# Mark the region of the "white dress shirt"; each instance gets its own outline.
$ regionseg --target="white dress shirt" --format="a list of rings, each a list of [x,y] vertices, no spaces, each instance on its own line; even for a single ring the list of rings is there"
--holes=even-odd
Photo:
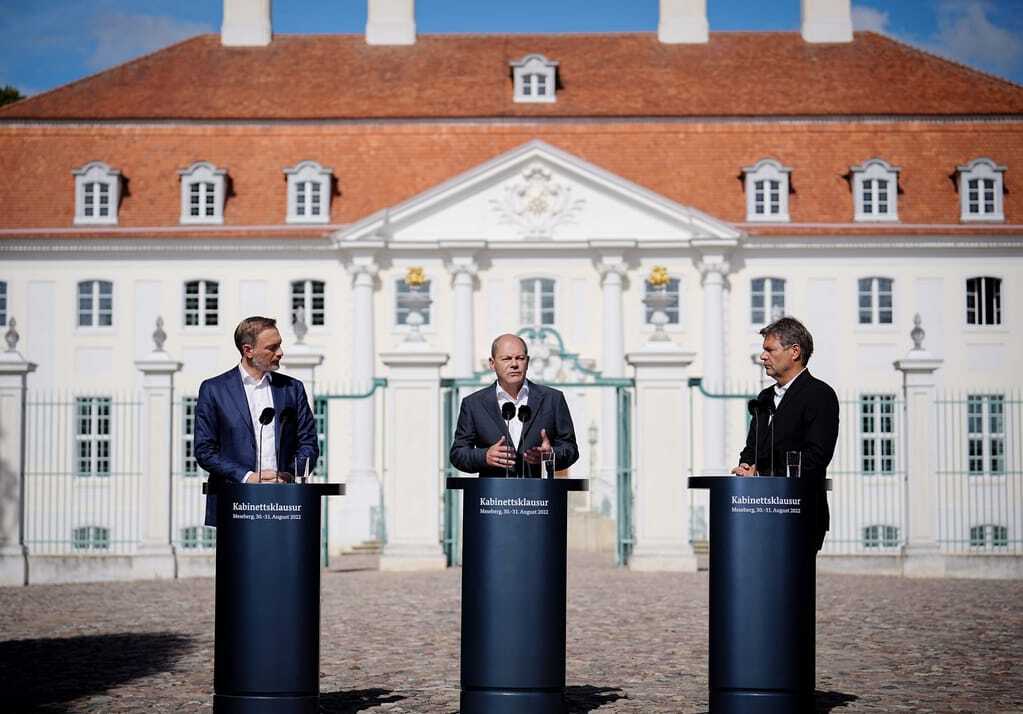
[[[784,386],[774,385],[774,401],[775,409],[778,408],[785,394],[794,382],[806,369],[805,366],[797,375],[787,382]]]
[[[521,438],[523,423],[517,416],[519,407],[528,404],[528,399],[529,389],[528,382],[524,381],[518,393],[517,398],[513,398],[502,389],[499,383],[496,388],[497,392],[498,408],[501,409],[505,403],[510,402],[516,407],[516,415],[508,424],[509,433],[512,439],[512,448],[517,450],[517,446]]]
[[[254,379],[240,363],[239,368],[253,426],[257,447],[257,455],[260,454],[260,436],[262,428],[262,441],[260,470],[277,470],[275,429],[276,417],[268,424],[264,426],[259,423],[259,416],[266,407],[274,407],[271,390],[271,374],[267,371],[260,380]],[[245,481],[249,481],[254,472],[250,471],[246,476]]]

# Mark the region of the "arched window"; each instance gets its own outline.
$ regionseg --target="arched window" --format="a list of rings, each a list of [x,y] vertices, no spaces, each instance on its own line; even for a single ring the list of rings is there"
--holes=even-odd
[[[763,159],[751,166],[743,168],[747,201],[747,220],[753,222],[783,222],[789,220],[789,181],[791,169],[772,159]]]
[[[871,159],[852,169],[856,221],[897,221],[898,179],[900,168],[895,167],[880,159]]]
[[[558,62],[549,60],[539,54],[528,54],[519,60],[510,62],[513,71],[514,91],[514,101],[518,103],[552,103],[556,101],[556,75]]]
[[[323,167],[313,161],[304,161],[291,168],[283,170],[287,176],[288,192],[288,202],[287,223],[328,223],[330,218],[330,208],[332,169]]]
[[[998,165],[989,158],[978,158],[965,165],[956,167],[959,173],[959,190],[961,205],[961,221],[996,221],[1004,220],[1003,201],[1003,177],[1006,167]]]
[[[75,177],[75,224],[96,225],[116,225],[118,221],[118,210],[121,173],[102,162],[94,161],[72,172]]]
[[[197,162],[178,172],[181,177],[181,210],[180,223],[185,224],[222,224],[224,219],[224,210],[226,177],[227,169],[219,169],[209,162]]]

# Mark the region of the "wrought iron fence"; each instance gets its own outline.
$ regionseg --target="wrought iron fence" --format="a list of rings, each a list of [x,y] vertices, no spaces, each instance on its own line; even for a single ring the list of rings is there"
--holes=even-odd
[[[142,534],[140,515],[140,482],[142,474],[142,398],[137,394],[90,393],[29,391],[26,395],[25,492],[24,530],[26,545],[34,555],[130,554],[136,550]]]
[[[938,514],[938,541],[943,552],[954,554],[990,555],[1018,555],[1023,553],[1023,462],[1020,451],[1023,444],[1023,421],[1021,391],[985,388],[942,394],[935,402],[936,415],[937,472],[935,476]]]

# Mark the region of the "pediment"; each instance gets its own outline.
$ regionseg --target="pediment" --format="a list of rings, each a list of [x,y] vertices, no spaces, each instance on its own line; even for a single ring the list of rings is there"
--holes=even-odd
[[[685,244],[693,240],[735,240],[742,234],[730,224],[666,198],[537,139],[523,145],[420,194],[334,233],[332,238],[338,246],[367,241],[408,244],[427,243],[485,242],[493,247],[545,241],[586,244],[591,241],[612,240]]]

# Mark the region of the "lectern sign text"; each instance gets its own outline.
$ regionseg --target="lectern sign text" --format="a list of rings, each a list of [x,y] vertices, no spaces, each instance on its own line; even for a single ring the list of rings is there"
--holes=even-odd
[[[243,520],[274,520],[278,521],[295,520],[302,520],[302,504],[292,504],[273,502],[257,503],[233,501],[232,506],[232,518]]]
[[[802,498],[790,498],[774,496],[754,497],[731,495],[731,513],[797,515],[801,513],[801,504]]]
[[[484,515],[507,516],[549,516],[549,499],[533,499],[520,497],[506,498],[480,497],[479,502],[479,514]]]

